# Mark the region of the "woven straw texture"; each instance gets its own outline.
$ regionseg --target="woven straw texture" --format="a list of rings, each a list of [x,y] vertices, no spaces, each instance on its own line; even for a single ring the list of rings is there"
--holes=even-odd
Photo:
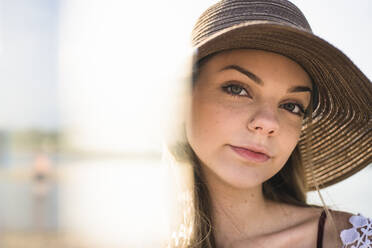
[[[297,7],[288,1],[281,0],[259,1],[226,0],[218,3],[205,11],[199,19],[193,30],[193,46],[196,50],[196,61],[208,55],[225,50],[242,48],[266,50],[284,55],[295,61],[305,69],[317,86],[319,102],[312,115],[313,121],[311,126],[304,124],[299,144],[306,175],[306,184],[309,190],[314,190],[317,184],[321,188],[334,184],[352,175],[365,167],[372,162],[372,84],[360,70],[339,50],[324,40],[314,35],[305,17]],[[310,144],[305,144],[306,140],[310,140]]]

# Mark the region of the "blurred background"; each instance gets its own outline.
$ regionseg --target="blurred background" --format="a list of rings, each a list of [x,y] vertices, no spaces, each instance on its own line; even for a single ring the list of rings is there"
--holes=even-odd
[[[192,26],[201,12],[216,1],[204,0],[173,1],[169,0],[149,1],[79,0],[0,0],[0,247],[161,247],[169,232],[165,176],[161,161],[162,140],[170,97],[190,54],[189,43]],[[307,17],[315,33],[324,38],[346,53],[368,77],[372,78],[371,48],[372,40],[372,6],[368,0],[346,1],[308,1],[294,0]],[[327,204],[334,208],[372,217],[372,167],[368,166],[358,174],[322,192]],[[320,203],[318,195],[310,192],[309,197],[311,202]]]

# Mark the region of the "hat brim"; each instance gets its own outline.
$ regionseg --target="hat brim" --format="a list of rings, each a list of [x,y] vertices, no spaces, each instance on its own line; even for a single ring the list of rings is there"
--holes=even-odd
[[[282,25],[265,21],[253,21],[230,27],[215,33],[196,46],[195,60],[197,61],[206,56],[219,52],[232,49],[258,49],[277,53],[292,59],[304,68],[318,88],[318,105],[312,114],[313,119],[311,127],[305,124],[300,138],[299,145],[305,170],[306,183],[308,190],[314,190],[317,185],[322,188],[332,185],[356,173],[372,162],[372,84],[364,74],[355,66],[351,60],[338,49],[324,40],[310,32],[286,25]],[[306,145],[306,140],[312,141]]]

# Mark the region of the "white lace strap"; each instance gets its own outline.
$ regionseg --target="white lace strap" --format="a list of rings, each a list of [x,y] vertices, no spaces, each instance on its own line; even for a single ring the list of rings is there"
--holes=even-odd
[[[342,248],[372,248],[372,219],[370,218],[366,218],[359,214],[358,215],[354,215],[350,217],[349,221],[353,226],[352,228],[343,230],[340,234],[341,239],[343,243],[343,244]]]

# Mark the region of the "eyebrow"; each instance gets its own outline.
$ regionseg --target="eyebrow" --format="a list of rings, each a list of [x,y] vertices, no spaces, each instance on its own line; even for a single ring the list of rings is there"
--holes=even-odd
[[[287,92],[293,93],[298,92],[307,92],[312,93],[312,92],[311,88],[304,86],[293,86],[295,87],[291,87],[290,90],[289,88]]]
[[[226,70],[230,70],[232,69],[237,71],[245,75],[249,78],[255,82],[260,85],[264,85],[262,80],[257,76],[253,73],[237,65],[229,65],[219,70],[222,71]]]
[[[263,80],[258,77],[258,76],[251,72],[246,69],[234,64],[233,65],[229,65],[221,69],[220,71],[229,70],[235,70],[245,75],[256,83],[263,86],[264,84]],[[304,86],[295,86],[288,89],[287,93],[288,92],[292,93],[301,92],[308,92],[312,93],[312,92],[311,88]]]

